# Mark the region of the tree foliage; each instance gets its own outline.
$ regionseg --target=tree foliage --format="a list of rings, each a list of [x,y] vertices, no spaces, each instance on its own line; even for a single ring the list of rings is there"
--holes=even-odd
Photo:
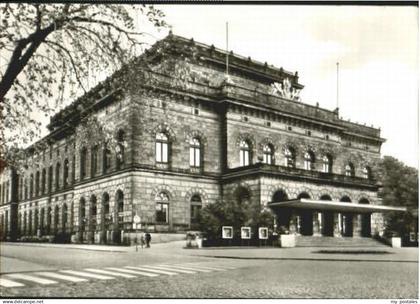
[[[382,188],[379,193],[383,200],[384,205],[404,206],[409,211],[403,214],[399,212],[393,212],[386,215],[387,226],[386,227],[386,234],[390,236],[395,233],[398,235],[403,236],[416,229],[418,218],[418,170],[414,168],[405,165],[396,159],[390,156],[385,156],[382,160],[379,166],[379,176],[383,187]]]
[[[253,240],[254,239],[258,238],[257,232],[259,227],[268,227],[272,229],[274,221],[274,216],[270,211],[263,208],[258,204],[253,204],[247,201],[234,200],[230,200],[225,202],[219,201],[208,205],[201,210],[199,220],[200,230],[205,233],[208,240],[216,240],[221,238],[221,234],[222,226],[232,226],[234,230],[234,237],[239,239],[241,231],[240,232],[241,227],[251,227]]]
[[[2,126],[1,131],[1,140],[4,144],[1,153],[1,158],[5,159],[10,151],[17,153],[19,148],[32,142],[40,133],[40,120],[48,116],[71,99],[90,89],[87,81],[89,75],[105,72],[110,75],[128,63],[135,56],[142,52],[148,44],[147,26],[154,28],[161,28],[166,26],[163,13],[152,6],[140,5],[134,6],[106,4],[97,5],[87,4],[12,4],[6,3],[0,5],[0,50],[1,65],[0,98]],[[146,30],[140,32],[134,25],[137,18]]]

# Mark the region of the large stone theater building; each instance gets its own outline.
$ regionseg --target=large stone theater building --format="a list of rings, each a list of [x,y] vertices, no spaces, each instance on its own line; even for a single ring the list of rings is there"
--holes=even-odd
[[[151,65],[154,82],[138,82],[129,90],[121,89],[118,95],[102,83],[53,117],[48,127],[51,132],[40,141],[46,149],[41,150],[30,147],[26,167],[18,169],[5,168],[0,176],[1,196],[0,215],[2,239],[71,234],[75,242],[120,243],[122,232],[132,232],[134,215],[140,216],[143,229],[161,233],[180,232],[194,229],[199,209],[218,200],[238,199],[263,206],[276,214],[275,228],[282,226],[295,234],[343,237],[367,237],[384,232],[382,211],[399,209],[382,206],[375,176],[382,142],[379,129],[342,120],[337,109],[332,111],[300,102],[299,93],[303,88],[297,73],[293,73],[200,43],[170,34],[142,55]],[[104,143],[89,142],[82,134],[80,121],[92,116],[111,125],[117,149],[111,149]],[[180,63],[187,72],[183,78],[171,66],[170,62]],[[229,59],[229,77],[226,73],[227,55]]]

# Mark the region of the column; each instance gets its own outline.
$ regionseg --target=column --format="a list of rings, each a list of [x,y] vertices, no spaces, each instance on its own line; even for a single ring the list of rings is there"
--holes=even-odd
[[[359,214],[355,214],[353,217],[353,237],[360,237],[361,235],[361,215]]]
[[[321,216],[320,212],[314,211],[313,214],[313,236],[321,236],[321,223],[320,218],[321,220],[320,214]]]
[[[341,213],[335,213],[333,214],[334,222],[334,231],[333,233],[334,237],[340,237],[342,236],[341,231]]]
[[[291,212],[289,223],[289,233],[291,234],[295,234],[297,233],[296,228],[297,224],[296,226],[296,216],[294,212]]]

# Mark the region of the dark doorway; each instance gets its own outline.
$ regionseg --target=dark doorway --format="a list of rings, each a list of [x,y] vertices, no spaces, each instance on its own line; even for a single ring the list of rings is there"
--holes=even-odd
[[[273,211],[275,212],[277,220],[277,226],[282,229],[289,229],[289,224],[291,216],[291,209],[287,208],[275,208]],[[273,194],[272,198],[272,202],[276,202],[287,201],[288,197],[286,193],[282,190],[278,190]]]
[[[324,211],[322,214],[322,235],[325,236],[333,236],[334,234],[334,221],[333,212],[329,211]],[[326,201],[330,201],[333,199],[328,195],[324,195],[322,196],[321,196],[320,200]]]
[[[365,214],[362,214],[361,217],[361,236],[364,237],[371,237],[371,214],[369,213]],[[359,201],[359,204],[369,204],[369,201],[366,199],[364,198]]]
[[[313,235],[313,211],[311,210],[301,210],[299,213],[301,220],[300,232],[302,235],[306,235],[308,236]],[[310,199],[310,197],[308,193],[304,192],[299,194],[297,198],[300,199]]]

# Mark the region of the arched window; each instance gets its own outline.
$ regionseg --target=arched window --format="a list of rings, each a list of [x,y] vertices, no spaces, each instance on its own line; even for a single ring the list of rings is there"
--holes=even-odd
[[[63,183],[64,187],[67,187],[69,184],[69,163],[68,159],[65,159],[64,163],[63,174]]]
[[[38,208],[35,208],[34,211],[34,225],[33,234],[36,235],[38,231],[39,227],[39,213]]]
[[[86,202],[84,198],[82,198],[80,199],[79,210],[79,222],[80,230],[83,231],[85,230],[86,218]]]
[[[345,175],[347,176],[354,177],[355,175],[354,166],[350,161],[345,167]]]
[[[48,170],[48,192],[52,193],[52,188],[53,172],[53,168],[51,165]]]
[[[28,189],[27,182],[27,178],[24,178],[24,199],[27,199],[28,197]]]
[[[320,198],[320,200],[327,201],[332,201],[332,199],[330,195],[326,194],[324,196],[323,194]]]
[[[26,235],[27,233],[27,214],[25,210],[23,213],[22,226],[23,234]]]
[[[63,232],[65,232],[67,227],[68,215],[68,209],[67,204],[64,203],[62,209],[62,228]]]
[[[47,211],[47,218],[46,223],[47,225],[46,229],[47,227],[47,234],[50,234],[51,230],[51,226],[52,214],[52,210],[51,206],[48,206]]]
[[[118,190],[116,195],[117,211],[118,213],[123,212],[124,212],[124,196],[122,191],[120,190]]]
[[[363,168],[363,178],[367,179],[371,179],[371,171],[370,167],[367,167],[367,166]]]
[[[33,197],[33,188],[34,184],[33,175],[32,173],[30,176],[30,197]]]
[[[168,163],[169,157],[168,140],[168,136],[164,133],[158,133],[156,136],[156,162],[161,163]]]
[[[313,152],[311,151],[306,151],[304,155],[304,169],[307,170],[313,170],[314,168],[315,157]]]
[[[248,141],[242,140],[240,143],[239,148],[240,146],[240,166],[247,166],[251,164],[251,152],[250,145]]]
[[[44,222],[45,214],[45,209],[43,206],[40,210],[40,220],[39,227],[41,231],[41,234],[44,234],[44,230],[45,226]]]
[[[96,175],[98,167],[98,147],[96,144],[95,146],[91,148],[91,175],[92,177]]]
[[[250,201],[251,195],[248,189],[242,186],[241,186],[237,188],[234,193],[234,199],[240,204],[242,204],[247,205]]]
[[[94,195],[92,195],[90,201],[89,217],[90,219],[90,230],[95,231],[96,227],[97,219],[97,203],[96,196]]]
[[[123,164],[124,164],[125,156],[125,138],[124,140],[125,135],[123,130],[119,130],[117,136],[116,159],[117,169],[120,169]]]
[[[197,138],[192,138],[190,141],[190,166],[193,167],[200,167],[201,165],[201,144],[199,139]]]
[[[39,189],[40,181],[40,175],[39,171],[37,171],[35,177],[35,196],[39,195],[39,191],[40,187]]]
[[[46,177],[46,170],[45,167],[42,171],[41,189],[41,193],[44,194],[46,193],[47,182]]]
[[[57,191],[60,187],[60,165],[61,167],[60,163],[57,163],[56,165],[55,184],[55,188]]]
[[[198,222],[199,214],[200,211],[202,207],[202,200],[200,196],[201,195],[195,194],[191,197],[191,223],[194,224]]]
[[[71,183],[73,184],[75,181],[76,163],[76,159],[75,155],[73,155],[72,162],[72,170]]]
[[[156,195],[155,199],[156,205],[156,222],[159,223],[169,223],[169,196],[164,192],[160,192],[160,193]]]
[[[28,217],[28,235],[32,235],[33,231],[32,220],[32,210],[29,210]]]
[[[110,207],[110,203],[109,194],[105,192],[103,195],[102,200],[102,212],[103,216],[104,224],[105,229],[108,230],[109,226],[109,225],[111,222]]]
[[[87,169],[87,151],[86,147],[84,147],[81,149],[80,156],[80,179],[84,179],[86,177]]]
[[[285,150],[285,166],[287,167],[294,168],[295,166],[295,152],[293,148],[289,147],[288,146]]]
[[[276,202],[287,201],[288,199],[288,197],[286,193],[282,190],[278,190],[273,194],[272,198],[272,202]]]
[[[263,163],[268,164],[273,164],[273,147],[269,144],[265,144],[263,148]]]
[[[322,168],[322,172],[327,173],[332,173],[332,157],[329,155],[324,155],[322,159],[322,164],[323,164]]]
[[[111,164],[111,152],[109,148],[105,144],[103,151],[103,173],[105,173],[109,171]]]
[[[59,207],[57,204],[54,209],[54,232],[56,233],[58,232],[59,216]]]

